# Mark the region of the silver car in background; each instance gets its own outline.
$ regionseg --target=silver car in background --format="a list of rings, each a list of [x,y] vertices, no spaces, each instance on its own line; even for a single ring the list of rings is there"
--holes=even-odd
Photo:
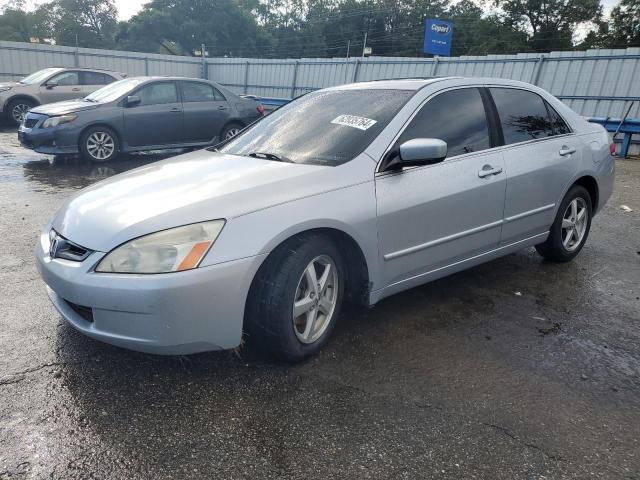
[[[281,358],[295,362],[316,353],[328,339],[345,300],[372,305],[389,295],[533,245],[548,260],[563,262],[573,259],[585,244],[593,217],[613,193],[614,165],[610,138],[602,127],[587,122],[546,91],[524,83],[500,79],[438,78],[366,82],[312,92],[290,103],[215,148],[187,154],[127,172],[87,188],[66,202],[43,232],[35,254],[52,302],[70,324],[90,337],[130,349],[163,354],[181,354],[236,347],[243,339]]]
[[[126,77],[126,74],[100,69],[53,67],[40,70],[16,82],[0,82],[0,114],[4,114],[9,122],[19,126],[27,112],[35,106],[84,97],[106,85]]]

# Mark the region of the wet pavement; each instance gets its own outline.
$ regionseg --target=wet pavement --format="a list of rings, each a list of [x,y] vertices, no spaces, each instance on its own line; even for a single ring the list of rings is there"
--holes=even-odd
[[[158,154],[133,156],[99,168],[73,160],[56,160],[19,148],[14,130],[0,130],[0,412],[0,479],[170,479],[192,478],[251,479],[414,479],[418,478],[485,479],[640,479],[640,161],[618,161],[615,195],[594,222],[588,243],[576,261],[563,265],[547,263],[530,249],[389,298],[370,310],[344,313],[332,340],[319,356],[298,367],[273,364],[245,351],[202,354],[185,357],[159,357],[126,351],[87,339],[65,325],[48,300],[31,256],[39,231],[65,198],[88,184],[162,157]],[[620,210],[622,204],[632,207],[633,213]]]

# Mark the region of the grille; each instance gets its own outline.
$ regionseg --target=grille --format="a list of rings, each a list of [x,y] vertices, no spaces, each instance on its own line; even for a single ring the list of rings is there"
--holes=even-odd
[[[26,118],[24,124],[25,127],[27,128],[31,128],[35,127],[39,120],[36,118]]]
[[[86,321],[92,323],[94,322],[92,309],[89,307],[78,305],[69,301],[65,300],[66,303],[79,315]]]
[[[89,256],[93,251],[85,248],[70,241],[56,233],[53,229],[50,232],[50,249],[49,253],[52,258],[60,258],[68,260],[81,262]]]

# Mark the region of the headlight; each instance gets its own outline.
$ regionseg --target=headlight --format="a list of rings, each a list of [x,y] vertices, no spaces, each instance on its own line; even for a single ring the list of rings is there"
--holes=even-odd
[[[77,117],[77,115],[72,114],[68,115],[58,116],[48,118],[43,122],[42,127],[43,128],[55,127],[55,126],[67,123],[73,122]]]
[[[150,274],[174,272],[192,269],[197,267],[216,239],[224,226],[225,219],[188,225],[151,234],[130,241],[113,250],[103,258],[96,268],[95,272],[106,273],[133,273]]]

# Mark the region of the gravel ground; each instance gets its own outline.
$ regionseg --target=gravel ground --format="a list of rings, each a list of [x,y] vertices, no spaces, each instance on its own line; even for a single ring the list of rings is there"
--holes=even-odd
[[[586,248],[572,264],[548,264],[530,249],[389,298],[370,310],[345,312],[331,342],[316,359],[294,367],[273,364],[244,351],[167,358],[129,352],[88,339],[66,326],[49,302],[31,256],[38,233],[66,197],[97,180],[163,157],[158,154],[133,156],[98,168],[77,161],[54,159],[21,149],[12,129],[0,130],[0,411],[0,479],[46,478],[147,479],[215,478],[230,479],[414,479],[418,478],[487,479],[640,479],[640,161],[618,161],[615,194],[595,221]],[[634,210],[628,213],[619,208],[624,203]]]

